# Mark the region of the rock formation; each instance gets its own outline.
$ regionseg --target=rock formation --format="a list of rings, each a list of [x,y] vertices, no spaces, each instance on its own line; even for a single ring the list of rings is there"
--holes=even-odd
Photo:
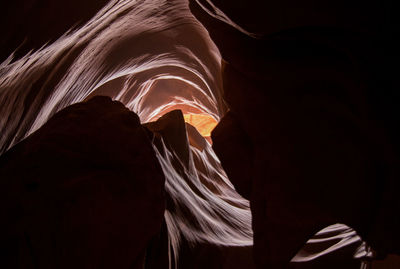
[[[391,20],[385,20],[389,10],[376,1],[354,5],[339,1],[318,2],[305,0],[301,9],[293,0],[274,3],[264,1],[234,2],[214,1],[215,5],[247,32],[232,23],[225,23],[210,16],[197,4],[202,2],[211,14],[221,14],[202,1],[191,1],[192,11],[206,27],[219,48],[225,63],[223,71],[224,99],[231,111],[216,129],[214,145],[229,175],[245,176],[238,183],[239,191],[245,182],[253,186],[250,196],[253,219],[255,258],[259,268],[284,268],[308,238],[323,227],[336,222],[344,223],[352,227],[383,257],[389,253],[399,253],[399,215],[400,204],[393,189],[398,189],[399,163],[397,128],[392,120],[395,108],[388,96],[395,97],[389,65],[398,54],[392,47],[393,41]],[[242,158],[232,158],[232,149],[237,145],[254,145],[254,153],[244,147],[237,148],[252,163],[244,165],[252,168],[250,173],[238,172],[236,167],[242,164]],[[233,124],[242,128],[241,135],[231,129]]]
[[[1,205],[1,268],[142,268],[148,243],[160,230],[165,206],[164,175],[153,151],[146,129],[140,125],[139,118],[120,103],[105,97],[95,97],[89,101],[71,106],[58,113],[39,130],[1,157],[0,163]]]
[[[133,268],[165,268],[176,265],[180,268],[357,268],[369,258],[380,259],[400,253],[399,182],[399,101],[397,73],[399,58],[396,18],[398,13],[392,0],[283,1],[159,0],[127,1],[60,1],[19,0],[0,4],[3,11],[0,47],[0,188],[1,209],[0,268]],[[191,124],[185,124],[183,114],[198,114],[219,122],[212,134],[212,148],[208,130],[205,138]]]

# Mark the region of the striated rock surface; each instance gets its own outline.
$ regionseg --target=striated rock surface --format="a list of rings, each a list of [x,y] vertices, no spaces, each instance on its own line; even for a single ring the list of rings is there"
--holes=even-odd
[[[164,176],[157,160],[145,129],[140,124],[139,118],[120,103],[105,97],[96,97],[86,102],[73,105],[59,112],[40,129],[1,157],[0,163],[1,193],[1,220],[1,244],[0,268],[142,268],[146,248],[150,239],[160,231],[164,210]]]
[[[248,227],[242,227],[243,224],[235,213],[239,211],[242,217],[249,212],[248,204],[244,204],[239,195],[234,191],[229,182],[225,181],[221,174],[224,173],[214,155],[209,144],[200,134],[196,128],[184,122],[184,118],[181,110],[174,110],[164,115],[154,122],[146,123],[144,126],[153,132],[153,143],[160,153],[159,157],[161,162],[167,164],[164,172],[166,176],[167,203],[165,216],[170,225],[168,228],[169,240],[165,229],[161,231],[157,238],[153,240],[150,248],[152,257],[148,259],[147,268],[166,268],[164,254],[167,239],[170,243],[171,257],[176,257],[171,262],[179,268],[231,268],[254,268],[254,263],[251,244],[241,246],[235,243],[235,232],[247,231]]]

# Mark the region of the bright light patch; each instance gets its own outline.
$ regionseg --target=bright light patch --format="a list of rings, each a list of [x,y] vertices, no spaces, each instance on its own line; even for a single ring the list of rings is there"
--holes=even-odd
[[[198,131],[203,137],[207,137],[211,136],[211,132],[215,127],[217,124],[217,122],[214,118],[209,115],[199,114],[184,114],[184,121],[188,123],[195,127]]]

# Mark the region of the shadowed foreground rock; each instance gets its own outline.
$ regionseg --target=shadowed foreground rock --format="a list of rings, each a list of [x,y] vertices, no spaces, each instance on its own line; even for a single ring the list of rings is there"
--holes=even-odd
[[[212,1],[244,28],[259,34],[259,38],[253,38],[213,18],[198,6],[195,1],[190,1],[192,12],[206,27],[226,63],[223,70],[224,98],[239,125],[248,136],[248,144],[254,144],[253,167],[250,172],[252,180],[246,180],[252,190],[250,197],[253,220],[255,258],[258,268],[286,268],[290,260],[311,236],[328,225],[339,222],[349,225],[383,257],[389,253],[400,253],[399,215],[400,203],[398,197],[399,181],[398,103],[399,99],[394,72],[399,56],[393,32],[395,9],[389,9],[391,1],[371,1],[357,5],[343,1],[305,1],[300,5],[295,1],[272,2],[256,1]],[[223,118],[219,132],[215,134],[214,147],[219,154],[227,174],[236,174],[235,169],[242,163],[237,159],[231,158],[232,150],[239,142],[231,139],[230,129]],[[245,187],[237,185],[239,190]]]
[[[253,167],[254,151],[253,146],[250,139],[238,122],[234,114],[230,111],[223,117],[212,133],[213,148],[219,157],[222,165],[225,169],[230,181],[234,184],[235,188],[241,195],[247,199],[250,199],[252,182],[251,184]]]
[[[142,268],[146,248],[150,239],[160,231],[164,209],[164,177],[145,130],[140,124],[139,118],[120,103],[105,97],[95,97],[87,102],[73,105],[59,112],[35,133],[3,155],[0,161],[1,195],[0,268]]]

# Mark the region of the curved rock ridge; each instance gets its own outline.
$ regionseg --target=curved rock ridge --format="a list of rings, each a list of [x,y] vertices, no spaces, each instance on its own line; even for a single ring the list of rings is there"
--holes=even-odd
[[[40,127],[56,112],[72,104],[86,100],[95,95],[104,95],[120,101],[139,116],[142,122],[153,121],[175,107],[179,106],[191,113],[207,113],[217,119],[227,110],[222,100],[221,88],[220,59],[219,51],[210,39],[207,32],[191,14],[186,0],[153,0],[139,1],[111,0],[86,22],[59,37],[49,36],[47,40],[56,40],[18,59],[14,59],[12,55],[0,65],[0,152],[2,153]],[[31,37],[28,25],[13,26],[10,22],[10,31],[20,31]],[[30,15],[38,20],[46,20],[39,17],[42,13]],[[54,6],[47,6],[50,14],[53,10]]]

